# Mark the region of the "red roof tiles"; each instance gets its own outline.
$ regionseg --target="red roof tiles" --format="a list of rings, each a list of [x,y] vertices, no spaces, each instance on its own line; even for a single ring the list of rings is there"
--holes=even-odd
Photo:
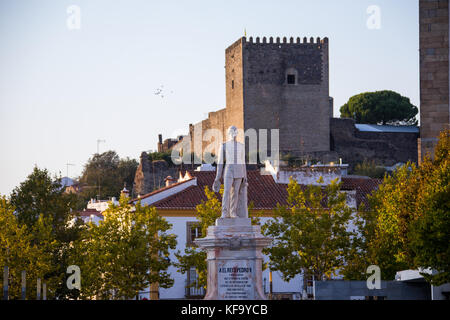
[[[79,216],[84,217],[88,217],[92,215],[98,216],[99,217],[103,217],[102,213],[99,211],[95,209],[86,209],[80,212],[79,211]]]
[[[259,170],[247,171],[249,185],[248,190],[248,201],[254,203],[254,209],[271,209],[276,208],[277,204],[284,205],[287,203],[287,184],[280,184],[276,183],[271,175],[261,175]],[[197,186],[191,186],[179,192],[152,204],[158,209],[167,210],[171,209],[182,210],[192,210],[203,201],[207,200],[204,191],[205,186],[212,186],[215,176],[215,172],[209,171],[189,171],[190,175],[197,178]],[[382,181],[378,179],[373,179],[342,177],[342,190],[356,190],[356,198],[358,207],[362,202],[367,203],[367,195],[373,191]],[[163,188],[154,192],[158,192],[167,188]]]
[[[133,202],[144,199],[159,193],[166,190],[170,189],[183,183],[187,181],[189,181],[193,179],[193,178],[182,181],[174,183],[170,185],[153,191],[149,193],[139,197],[131,200],[130,202]]]

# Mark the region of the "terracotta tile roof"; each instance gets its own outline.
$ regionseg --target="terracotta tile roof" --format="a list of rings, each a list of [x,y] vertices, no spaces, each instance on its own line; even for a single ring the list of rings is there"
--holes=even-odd
[[[207,184],[211,188],[213,182],[215,177],[215,172],[204,172],[188,171],[192,176],[197,178],[197,186],[191,186],[179,192],[164,199],[157,201],[151,205],[159,209],[175,209],[190,210],[195,209],[196,205],[200,204],[202,200],[206,201],[207,199],[204,193],[204,189]],[[184,176],[184,172],[182,175]]]
[[[254,203],[254,209],[271,209],[276,208],[277,204],[284,205],[287,203],[287,184],[280,184],[276,183],[271,175],[261,175],[259,170],[247,171],[249,184],[248,191],[248,201]],[[207,199],[204,193],[205,186],[212,186],[215,176],[215,172],[207,171],[188,171],[192,176],[197,178],[197,185],[189,187],[175,194],[151,204],[161,210],[193,210],[199,204]],[[367,203],[367,195],[375,189],[382,180],[376,179],[352,178],[346,177],[342,179],[342,190],[356,190],[357,205],[359,206],[362,202]]]
[[[78,213],[80,217],[88,217],[92,215],[94,215],[99,217],[103,217],[102,213],[99,211],[95,209],[86,209]]]
[[[166,190],[170,189],[183,183],[190,180],[194,179],[194,177],[190,179],[189,179],[179,182],[174,183],[170,185],[153,191],[149,193],[134,199],[130,200],[130,203],[133,202],[144,199],[159,193]]]
[[[342,177],[342,185],[341,190],[356,190],[356,197],[358,208],[363,202],[365,206],[369,206],[368,200],[368,196],[382,183],[383,179],[362,178],[346,177]]]

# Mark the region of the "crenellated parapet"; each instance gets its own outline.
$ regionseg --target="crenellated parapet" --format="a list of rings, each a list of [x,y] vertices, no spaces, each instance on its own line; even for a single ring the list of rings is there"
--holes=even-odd
[[[245,38],[247,37],[242,37],[239,42],[250,44],[264,44],[293,45],[316,44],[325,44],[329,42],[327,37],[322,38],[318,37],[317,38],[311,37],[309,39],[306,37],[300,38],[302,37],[295,37],[297,38],[291,37],[289,38],[285,37],[279,38],[281,37],[268,37],[270,38],[265,37],[259,38],[261,37],[252,38],[254,37]]]
[[[233,51],[237,46],[248,45],[268,45],[274,48],[285,48],[286,46],[299,47],[304,46],[311,47],[311,45],[318,46],[319,49],[327,45],[329,41],[328,37],[321,38],[319,37],[302,37],[288,37],[255,37],[249,36],[251,37],[242,37],[237,40],[226,49],[226,53]]]

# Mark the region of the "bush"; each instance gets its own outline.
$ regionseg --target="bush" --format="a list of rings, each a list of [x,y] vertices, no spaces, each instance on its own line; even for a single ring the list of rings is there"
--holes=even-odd
[[[358,163],[355,167],[353,171],[353,174],[357,175],[366,176],[373,178],[379,178],[379,179],[383,178],[387,170],[383,167],[377,166],[373,160],[371,161],[365,160],[361,163]]]

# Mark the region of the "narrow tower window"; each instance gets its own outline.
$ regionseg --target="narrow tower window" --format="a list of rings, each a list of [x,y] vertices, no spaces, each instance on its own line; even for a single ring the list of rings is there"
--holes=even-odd
[[[231,85],[232,89],[234,89],[234,80],[232,80]]]
[[[288,74],[287,77],[287,84],[294,85],[296,84],[296,76],[293,74]]]
[[[285,72],[285,84],[290,85],[297,85],[298,83],[298,71],[294,68],[288,68]]]

